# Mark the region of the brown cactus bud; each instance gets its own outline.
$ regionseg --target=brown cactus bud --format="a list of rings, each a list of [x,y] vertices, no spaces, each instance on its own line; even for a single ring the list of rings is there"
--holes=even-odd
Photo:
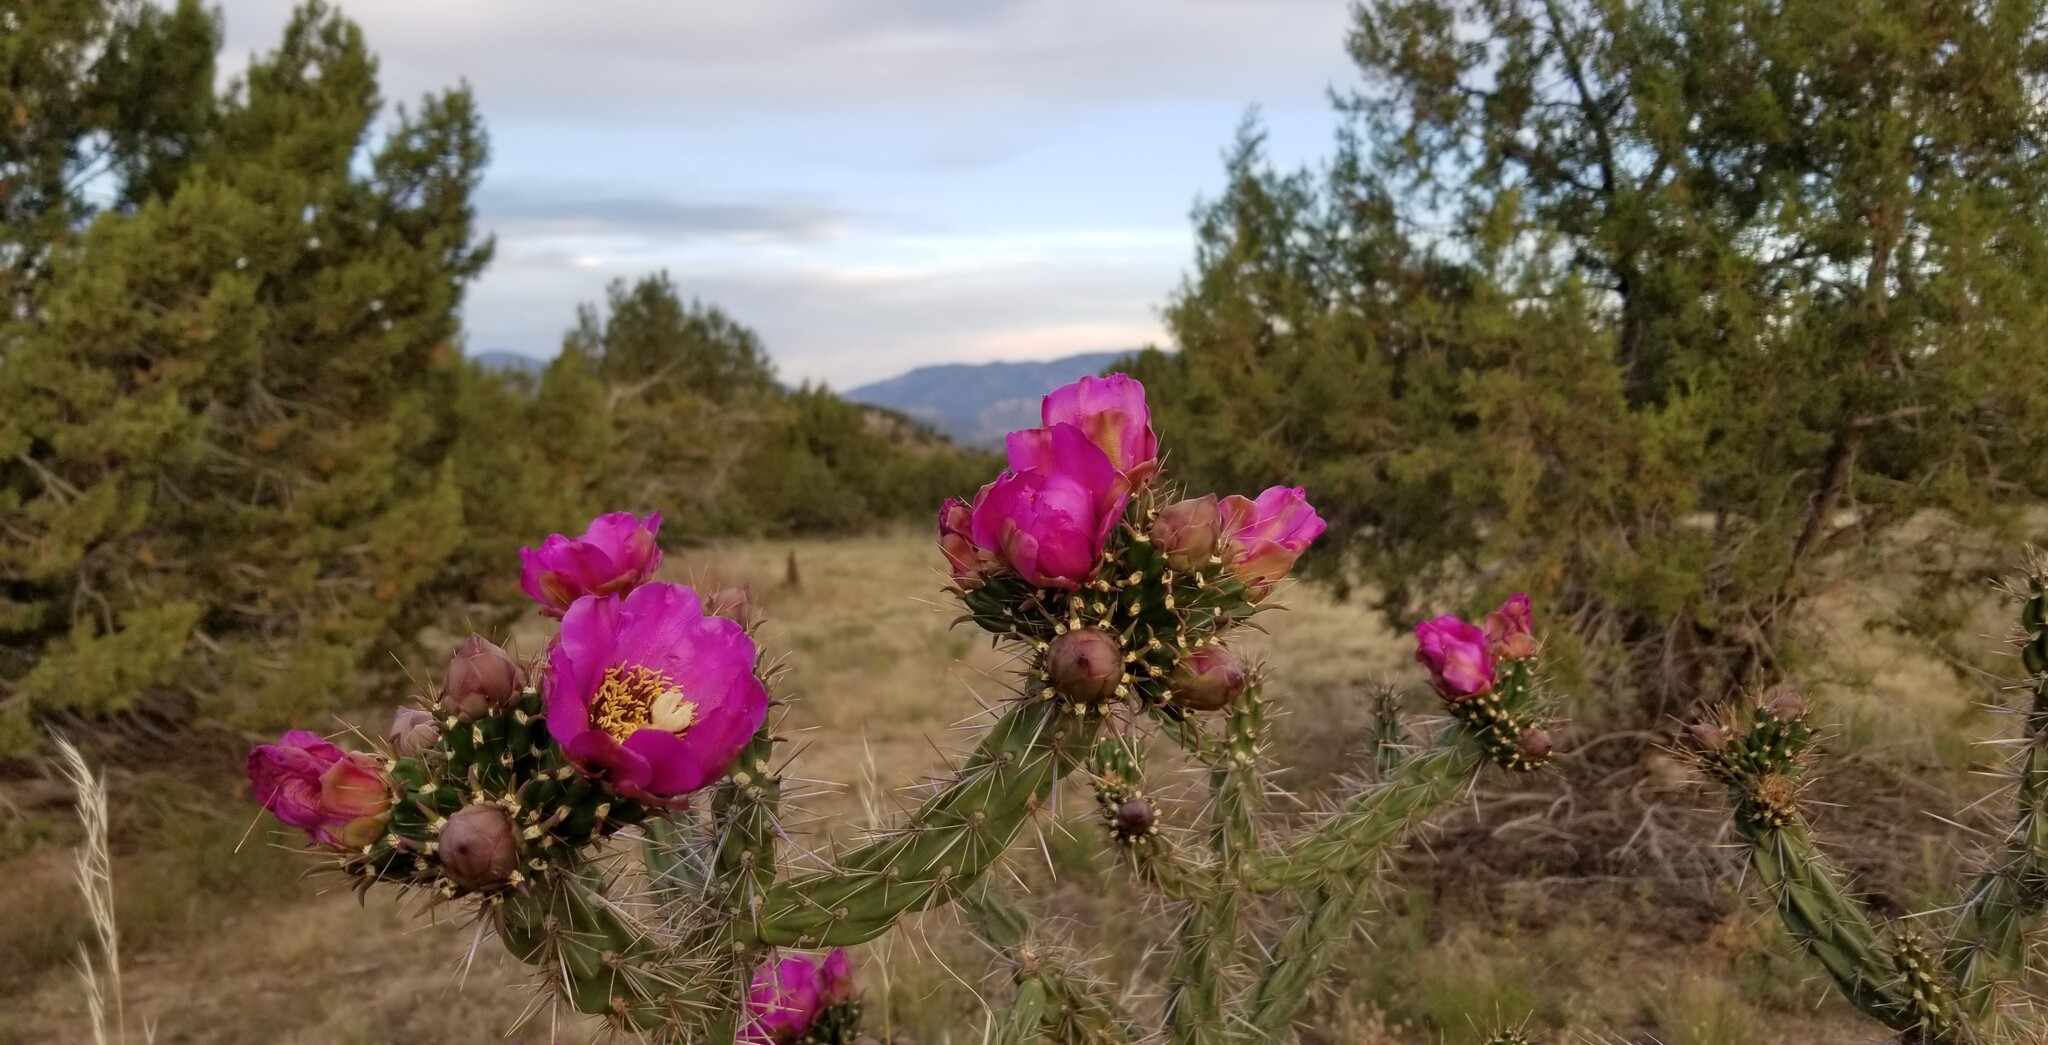
[[[1174,703],[1192,710],[1211,711],[1225,707],[1243,691],[1248,683],[1248,674],[1243,664],[1233,653],[1221,646],[1203,646],[1182,657],[1169,677],[1169,687]]]
[[[705,597],[704,610],[706,614],[732,620],[747,625],[751,623],[753,611],[750,585],[738,584],[717,589]]]
[[[1188,572],[1199,570],[1216,553],[1222,522],[1218,499],[1213,494],[1174,503],[1161,510],[1154,520],[1149,532],[1152,542],[1173,569]]]
[[[1136,837],[1149,834],[1155,822],[1154,812],[1148,801],[1142,797],[1132,797],[1121,804],[1116,813],[1114,828],[1120,837]]]
[[[520,857],[518,831],[509,813],[497,804],[468,805],[450,816],[442,826],[439,837],[438,855],[443,875],[467,889],[482,890],[506,884],[519,865]]]
[[[1110,634],[1099,629],[1087,628],[1068,632],[1050,642],[1046,657],[1047,672],[1054,689],[1069,698],[1087,703],[1101,702],[1114,698],[1124,676],[1123,654],[1117,640]]]
[[[1771,717],[1782,722],[1796,721],[1803,718],[1807,712],[1807,707],[1802,695],[1795,691],[1786,691],[1775,697],[1768,705],[1768,712]]]
[[[395,754],[399,758],[414,757],[436,745],[440,736],[440,728],[433,715],[426,710],[416,707],[401,707],[396,712],[388,736]]]
[[[521,671],[516,661],[503,649],[474,633],[458,650],[450,660],[444,680],[444,707],[464,720],[482,717],[494,708],[508,707],[517,699],[521,688]]]
[[[1703,722],[1689,725],[1680,734],[1681,741],[1688,749],[1704,754],[1715,754],[1725,749],[1727,745],[1727,737],[1725,731],[1718,725]]]
[[[1553,741],[1547,731],[1539,727],[1530,727],[1521,734],[1518,744],[1520,754],[1530,763],[1539,763],[1548,759],[1553,750]]]

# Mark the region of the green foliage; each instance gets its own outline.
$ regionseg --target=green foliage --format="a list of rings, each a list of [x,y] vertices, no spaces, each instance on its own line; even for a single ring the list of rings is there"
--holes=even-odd
[[[492,249],[475,231],[473,199],[488,151],[480,116],[465,88],[386,110],[360,29],[316,0],[295,13],[276,49],[219,92],[212,71],[221,33],[214,17],[189,0],[169,10],[140,0],[64,0],[8,9],[0,53],[0,385],[0,756],[32,745],[38,715],[118,713],[151,687],[190,692],[202,716],[244,722],[305,721],[388,675],[388,657],[436,615],[489,616],[514,592],[508,569],[519,547],[618,507],[665,511],[673,538],[764,532],[837,532],[936,509],[942,496],[987,465],[906,424],[850,406],[821,389],[784,392],[756,335],[711,306],[683,305],[665,275],[613,286],[605,312],[584,308],[561,356],[537,379],[488,373],[460,359],[458,306]]]
[[[37,708],[120,709],[146,686],[172,684],[194,692],[206,712],[292,718],[327,706],[377,639],[401,633],[423,590],[462,539],[460,493],[444,462],[433,391],[452,365],[460,293],[490,254],[473,236],[471,199],[485,156],[483,132],[467,93],[458,90],[394,112],[383,140],[365,144],[380,110],[372,60],[356,27],[315,3],[295,14],[278,48],[217,96],[210,81],[216,30],[189,5],[167,15],[115,4],[73,24],[73,31],[110,21],[151,37],[132,53],[141,68],[104,72],[170,111],[114,114],[68,125],[69,149],[107,151],[120,202],[87,224],[76,201],[52,198],[10,230],[41,277],[23,308],[0,321],[0,520],[9,535],[0,559],[0,702],[16,721]],[[132,84],[178,71],[185,79]]]
[[[1243,490],[1276,474],[1305,484],[1331,526],[1318,568],[1342,586],[1363,586],[1397,622],[1448,601],[1475,606],[1512,589],[1529,589],[1572,621],[1581,664],[1642,697],[1636,717],[1725,692],[1731,681],[1780,675],[1797,662],[1802,606],[1838,577],[1869,571],[1907,523],[1933,511],[1993,531],[2017,525],[2016,508],[2048,496],[2048,356],[2037,344],[2048,304],[2048,119],[2039,106],[2048,36],[2039,4],[1932,5],[1554,0],[1374,0],[1360,5],[1350,47],[1365,80],[1341,105],[1346,121],[1335,159],[1321,172],[1274,172],[1249,129],[1230,158],[1227,192],[1199,208],[1196,268],[1167,313],[1180,355],[1146,354],[1131,369],[1161,391],[1177,461],[1206,483]],[[1936,587],[1968,574],[1968,562],[1933,568]]]
[[[682,302],[666,273],[611,284],[604,307],[584,306],[561,354],[522,402],[510,402],[509,379],[497,379],[496,391],[478,394],[478,407],[493,415],[480,421],[463,474],[496,473],[479,484],[512,483],[504,499],[545,495],[523,529],[500,527],[525,537],[569,524],[547,516],[548,507],[578,506],[571,516],[624,505],[664,513],[663,537],[672,540],[737,535],[847,533],[890,519],[932,516],[943,499],[991,471],[991,455],[955,449],[929,431],[894,414],[849,403],[822,387],[781,388],[757,336],[713,306]]]

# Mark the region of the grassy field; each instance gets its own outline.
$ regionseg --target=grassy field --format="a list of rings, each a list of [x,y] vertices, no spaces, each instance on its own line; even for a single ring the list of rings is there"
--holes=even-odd
[[[1511,788],[1499,780],[1411,852],[1332,991],[1313,1006],[1305,1040],[1325,1043],[1476,1042],[1479,1017],[1528,1015],[1539,1039],[1710,1045],[1756,1042],[1864,1042],[1876,1037],[1785,952],[1772,924],[1730,887],[1663,875],[1636,836],[1620,846],[1573,824],[1639,821],[1667,834],[1717,822],[1718,802],[1649,748],[1596,791],[1580,793],[1569,742],[1560,775]],[[114,771],[128,1014],[155,1027],[157,1042],[481,1042],[502,1040],[526,1005],[523,969],[458,919],[414,919],[381,889],[361,903],[337,878],[298,878],[303,864],[236,785],[225,799],[207,790],[233,780],[240,746],[230,738],[186,768]],[[787,669],[778,690],[792,700],[787,729],[802,748],[794,773],[814,781],[802,806],[821,845],[893,816],[913,787],[944,767],[1008,687],[1008,664],[972,631],[952,629],[936,552],[921,534],[847,540],[735,544],[672,557],[668,576],[705,585],[747,581],[767,618],[761,636]],[[1271,690],[1288,708],[1276,746],[1288,787],[1310,798],[1332,786],[1359,747],[1368,715],[1360,694],[1368,681],[1388,674],[1413,682],[1408,644],[1361,609],[1298,587],[1246,645],[1271,665]],[[1850,785],[1907,763],[1941,766],[1918,799],[1942,811],[1968,787],[1950,779],[1971,760],[1967,740],[1985,728],[1950,671],[1862,626],[1868,593],[1842,592],[1829,603],[1829,620],[1855,669],[1817,694],[1847,753]],[[0,847],[0,1043],[83,1040],[84,1001],[67,963],[85,922],[67,875],[70,828],[60,802],[48,795],[13,802]],[[1163,921],[1118,883],[1078,789],[1011,860],[1007,872],[1029,882],[1078,943],[1100,952],[1105,973],[1134,984],[1133,1009],[1153,1011],[1159,960],[1141,944]],[[982,1001],[1003,991],[949,915],[939,911],[857,955],[877,1037],[932,1044],[980,1041]],[[1887,887],[1909,892],[1943,876],[1956,860],[1932,820],[1902,827],[1922,845],[1911,857],[1857,863]],[[516,1041],[587,1040],[596,1028],[543,1013],[510,1036]],[[1550,795],[1614,811],[1573,821]],[[375,732],[388,708],[342,717]],[[1515,795],[1552,810],[1532,828]],[[512,639],[532,651],[545,631],[523,627]]]

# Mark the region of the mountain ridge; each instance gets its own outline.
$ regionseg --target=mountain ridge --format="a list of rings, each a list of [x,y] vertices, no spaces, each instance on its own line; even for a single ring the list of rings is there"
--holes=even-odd
[[[1000,447],[1005,432],[1039,425],[1039,404],[1046,392],[1085,376],[1097,374],[1116,361],[1134,354],[1137,349],[1086,352],[1051,360],[937,364],[918,367],[892,378],[863,385],[842,393],[849,400],[892,409],[933,427],[959,444],[993,448]]]

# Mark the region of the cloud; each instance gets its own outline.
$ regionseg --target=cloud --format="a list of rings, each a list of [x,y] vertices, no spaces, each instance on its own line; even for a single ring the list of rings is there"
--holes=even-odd
[[[1056,356],[1160,340],[1159,310],[1192,257],[1188,203],[1220,189],[1220,154],[1245,107],[1261,105],[1281,164],[1319,156],[1329,142],[1328,90],[1354,76],[1344,50],[1347,0],[686,0],[615,0],[570,6],[555,0],[336,0],[378,53],[383,95],[400,102],[465,81],[474,88],[492,137],[492,163],[479,198],[480,225],[498,236],[497,258],[470,292],[464,314],[471,348],[552,354],[578,303],[601,299],[606,282],[666,268],[680,287],[759,331],[787,379],[824,379],[841,389],[929,362]],[[274,0],[221,0],[227,28],[223,73],[275,46],[291,6]]]
[[[538,355],[551,353],[573,318],[573,302],[600,300],[606,282],[665,268],[684,297],[712,302],[758,332],[785,378],[823,380],[842,390],[924,364],[967,360],[1050,358],[1087,350],[1128,348],[1163,339],[1156,308],[1172,287],[1161,274],[1186,247],[1159,258],[1159,249],[1069,249],[1043,255],[1027,249],[1005,256],[982,245],[980,258],[938,250],[925,260],[876,265],[730,263],[698,251],[611,258],[590,269],[571,268],[567,256],[540,254],[504,260],[472,294],[465,314],[471,350],[508,349]]]
[[[574,5],[540,0],[343,0],[344,12],[363,24],[383,63],[390,95],[403,98],[465,78],[476,84],[488,110],[581,121],[634,121],[653,113],[735,113],[800,105],[811,110],[872,106],[990,110],[1204,97],[1237,105],[1259,100],[1272,84],[1309,70],[1341,76],[1348,4],[1331,0],[1100,0],[749,0],[739,3],[620,0]],[[230,58],[273,47],[288,6],[272,0],[226,0]]]
[[[781,202],[692,202],[654,197],[606,195],[600,190],[563,186],[550,187],[529,185],[507,188],[488,182],[479,194],[478,205],[486,224],[504,236],[583,237],[634,237],[679,243],[702,239],[720,239],[743,242],[812,242],[844,235],[853,221],[847,210],[821,204]]]

